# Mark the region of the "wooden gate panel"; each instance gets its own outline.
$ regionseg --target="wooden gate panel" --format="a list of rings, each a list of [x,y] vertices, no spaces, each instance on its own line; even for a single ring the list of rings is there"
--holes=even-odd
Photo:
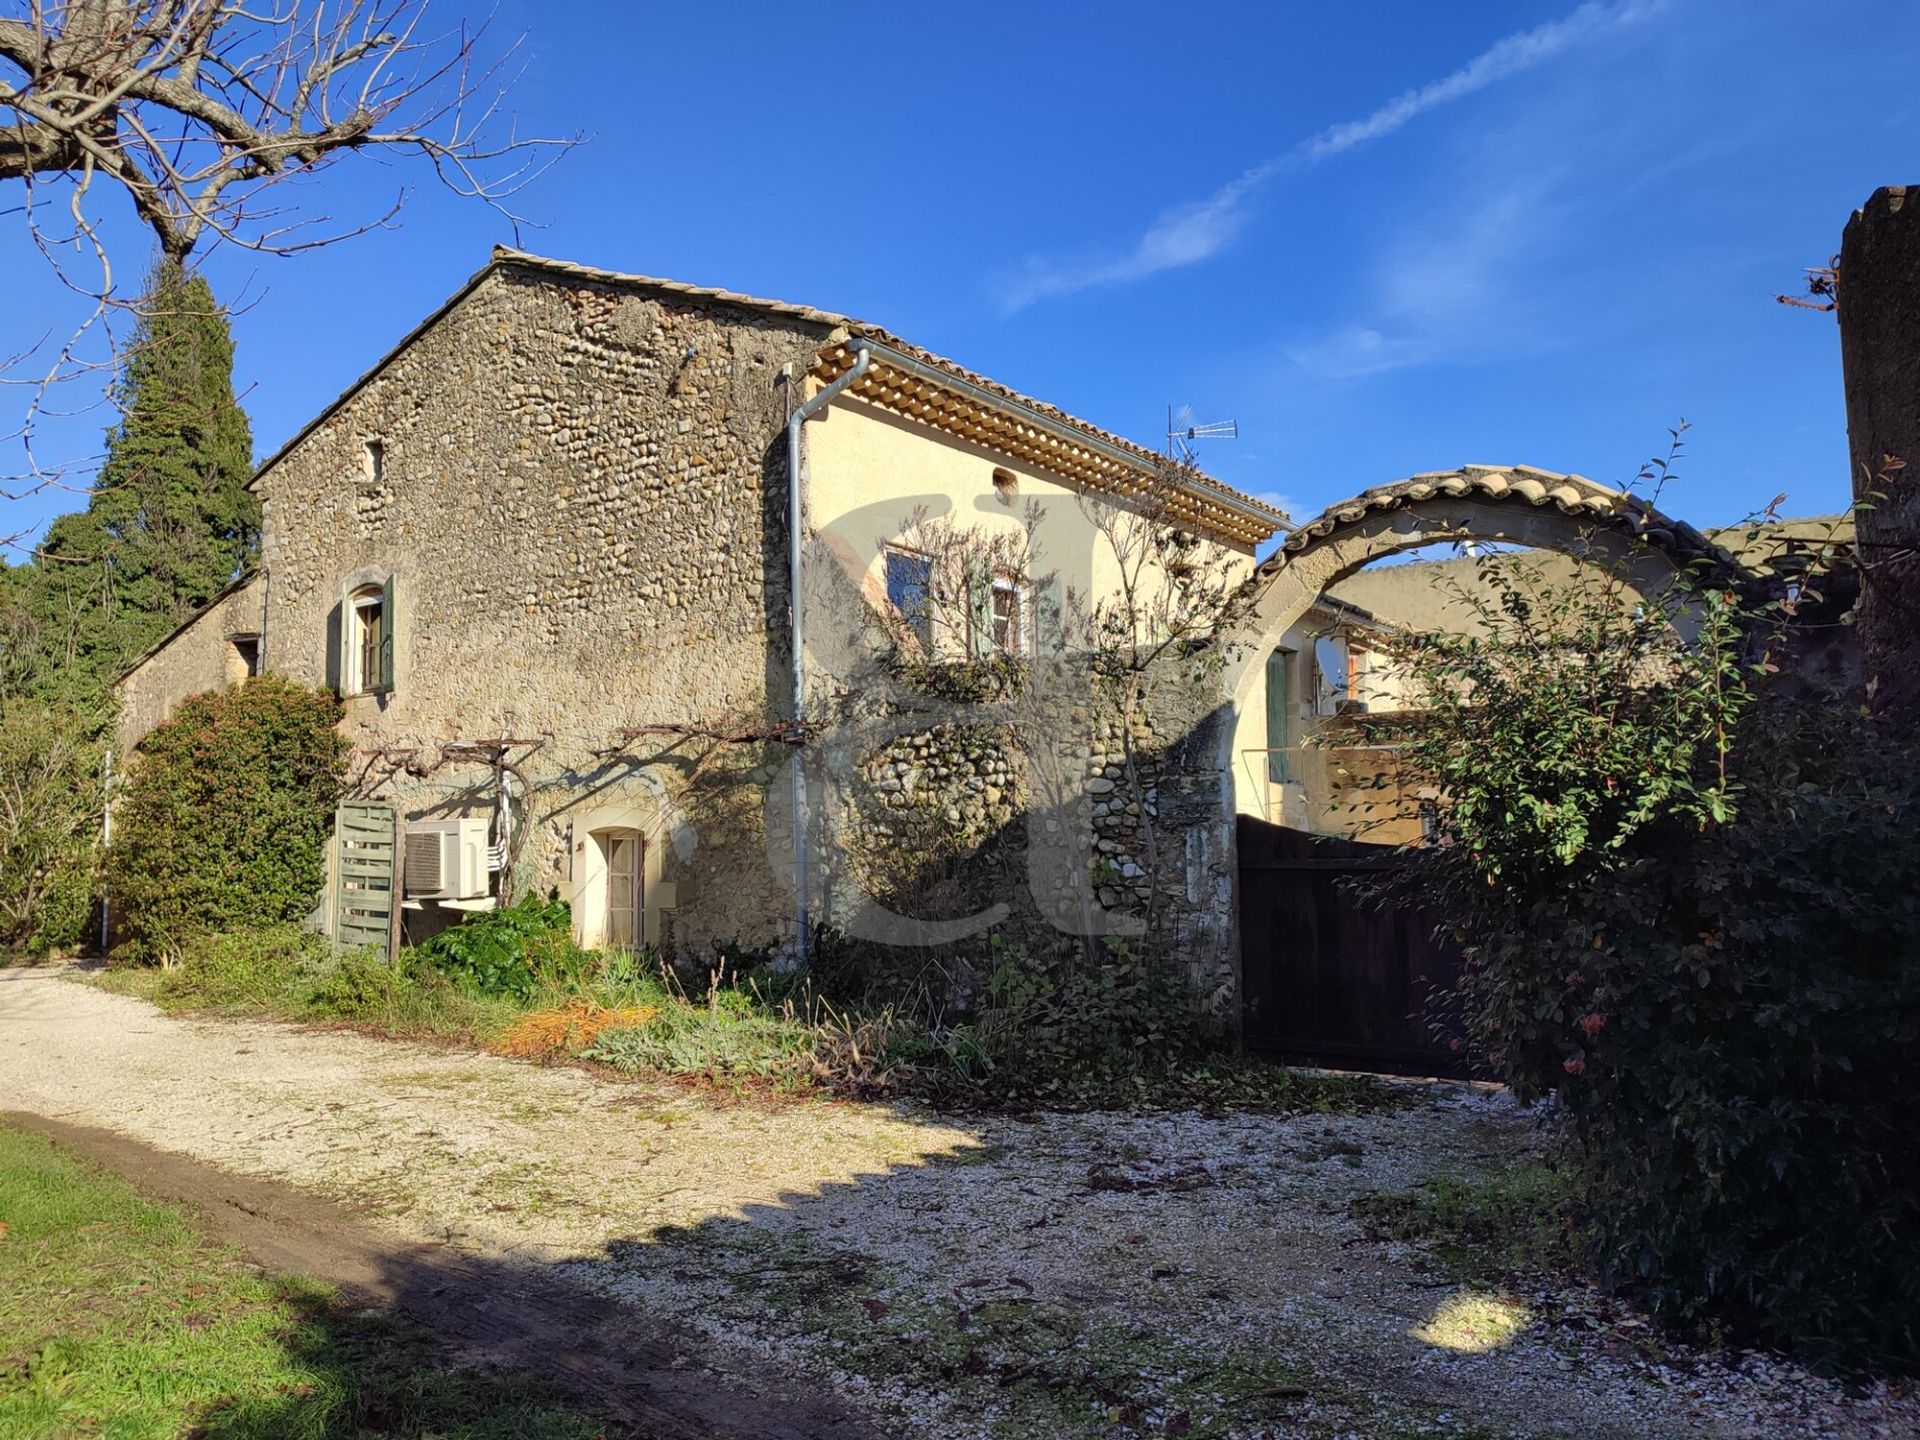
[[[337,811],[331,868],[332,880],[331,913],[333,939],[342,946],[375,946],[388,951],[399,898],[396,891],[397,850],[395,809],[392,805],[363,802],[343,803]]]
[[[1450,1043],[1460,1032],[1446,1017],[1440,999],[1459,978],[1459,953],[1451,943],[1433,939],[1434,917],[1401,908],[1381,909],[1365,904],[1352,892],[1351,880],[1397,865],[1395,848],[1309,834],[1242,816],[1238,824],[1242,953],[1243,1035],[1250,1048],[1293,1061],[1412,1074],[1457,1075],[1468,1073],[1462,1056]]]

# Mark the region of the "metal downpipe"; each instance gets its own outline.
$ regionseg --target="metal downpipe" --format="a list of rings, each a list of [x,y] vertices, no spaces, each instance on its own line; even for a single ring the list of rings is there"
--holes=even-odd
[[[791,676],[793,691],[793,722],[800,741],[792,774],[793,852],[795,879],[795,959],[803,964],[808,960],[810,947],[809,918],[810,905],[807,844],[807,780],[805,768],[805,680],[802,563],[805,517],[804,494],[808,477],[803,438],[804,423],[821,412],[871,368],[873,356],[866,342],[856,342],[856,357],[851,368],[793,410],[787,420]]]

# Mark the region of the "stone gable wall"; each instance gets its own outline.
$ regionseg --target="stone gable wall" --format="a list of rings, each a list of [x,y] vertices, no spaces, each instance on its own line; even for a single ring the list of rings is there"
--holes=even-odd
[[[230,636],[260,632],[262,612],[261,583],[258,577],[223,596],[127,672],[116,688],[120,702],[118,748],[124,757],[148,731],[169,718],[181,700],[234,682],[245,673]]]
[[[270,668],[312,685],[337,682],[342,584],[392,573],[396,682],[391,695],[348,698],[346,727],[375,796],[397,796],[414,817],[481,811],[492,781],[486,765],[446,762],[446,741],[508,735],[546,740],[525,763],[536,822],[515,875],[519,889],[567,887],[595,813],[652,814],[650,891],[674,897],[674,931],[690,941],[716,934],[768,938],[791,904],[763,858],[758,794],[748,804],[737,782],[785,757],[744,745],[709,767],[701,791],[725,798],[670,806],[707,742],[652,742],[611,761],[598,757],[620,726],[778,719],[785,707],[783,626],[786,605],[783,429],[789,402],[783,367],[801,369],[825,336],[816,326],[508,269],[493,273],[261,476]],[[412,748],[411,769],[379,781],[395,762],[370,752]],[[377,482],[366,446],[371,439],[383,447]]]

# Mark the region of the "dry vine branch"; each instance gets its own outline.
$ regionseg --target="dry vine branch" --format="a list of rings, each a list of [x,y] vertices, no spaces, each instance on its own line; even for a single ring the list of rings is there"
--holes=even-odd
[[[29,491],[61,483],[61,471],[33,454],[33,429],[54,383],[112,372],[124,358],[111,330],[117,313],[127,308],[102,222],[107,195],[124,197],[165,258],[181,261],[221,241],[276,255],[313,248],[384,226],[403,205],[404,189],[375,216],[339,220],[273,200],[275,186],[318,171],[343,154],[370,149],[416,157],[455,193],[483,201],[519,226],[509,201],[577,138],[522,137],[503,108],[518,42],[491,60],[482,51],[486,26],[428,30],[429,0],[53,0],[0,0],[0,183],[21,182],[16,213],[59,284],[81,298],[86,314],[63,341],[51,333],[0,367],[36,396],[10,437],[26,444]],[[49,347],[52,353],[27,373],[28,358]]]
[[[625,754],[636,740],[651,737],[710,740],[716,743],[695,763],[685,780],[687,787],[695,784],[728,745],[779,743],[798,746],[806,743],[809,731],[797,722],[784,721],[767,724],[726,726],[672,723],[658,723],[621,727],[615,731],[615,743],[590,752],[599,760],[608,761]]]

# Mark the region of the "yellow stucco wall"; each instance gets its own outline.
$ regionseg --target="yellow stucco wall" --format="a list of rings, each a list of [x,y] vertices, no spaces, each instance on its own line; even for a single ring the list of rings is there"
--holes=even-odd
[[[990,535],[1020,536],[1029,506],[1037,505],[1043,516],[1037,530],[1037,572],[1059,571],[1065,584],[1096,602],[1116,594],[1122,567],[1107,539],[1088,518],[1088,507],[1112,504],[1104,497],[1085,494],[1054,476],[861,401],[841,399],[807,425],[807,502],[811,533],[835,538],[864,563],[865,594],[876,603],[884,596],[880,547],[900,541],[917,516]],[[1232,764],[1235,805],[1239,812],[1304,828],[1311,827],[1317,799],[1309,775],[1281,785],[1268,780],[1265,653],[1245,657],[1260,673],[1233,721]],[[1276,645],[1291,652],[1289,745],[1297,748],[1316,722],[1312,642],[1338,624],[1334,612],[1315,610],[1281,636]],[[1253,557],[1235,552],[1229,560],[1236,580],[1247,576]],[[1010,504],[995,487],[995,472],[1014,477]],[[1295,755],[1295,768],[1311,768],[1312,755]],[[810,640],[831,623],[823,616],[817,628],[809,623]]]
[[[1065,585],[1096,600],[1115,594],[1122,572],[1112,546],[1088,517],[1088,507],[1110,507],[1114,501],[941,431],[856,400],[841,398],[806,426],[807,508],[812,534],[837,536],[864,556],[901,537],[919,511],[927,521],[942,521],[985,534],[1020,535],[1030,507],[1038,506],[1036,571],[1057,574]],[[1235,551],[1229,553],[1236,580],[1251,572],[1252,554]],[[993,482],[996,471],[1013,477],[1013,494],[1004,501]],[[867,566],[870,586],[878,584],[878,556]]]

